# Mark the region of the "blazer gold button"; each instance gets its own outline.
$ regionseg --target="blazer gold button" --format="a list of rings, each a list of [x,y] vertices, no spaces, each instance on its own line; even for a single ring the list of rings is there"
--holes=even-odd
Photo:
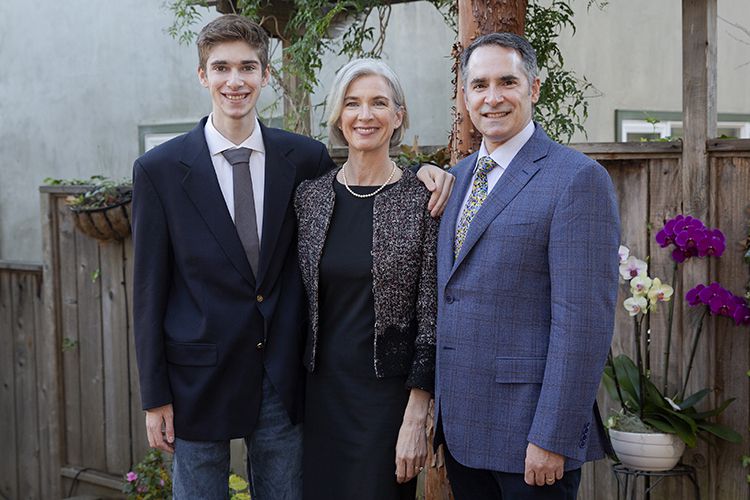
[[[256,297],[256,301],[260,303],[263,302],[264,298],[262,295],[257,295]]]
[[[256,343],[256,349],[258,350],[262,350],[264,348],[265,344],[265,342],[263,341]]]

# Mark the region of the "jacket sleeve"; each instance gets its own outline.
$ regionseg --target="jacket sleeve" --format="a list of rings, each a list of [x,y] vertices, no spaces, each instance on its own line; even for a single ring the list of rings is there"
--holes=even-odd
[[[439,221],[431,216],[426,208],[427,197],[425,200],[425,206],[423,214],[423,226],[422,249],[416,306],[417,328],[417,333],[414,344],[414,356],[406,385],[411,388],[419,388],[434,394],[436,343],[437,291],[437,240]]]
[[[551,222],[548,251],[551,303],[551,321],[546,365],[540,396],[527,440],[544,449],[581,461],[585,460],[589,434],[594,432],[593,407],[605,360],[612,339],[618,278],[619,214],[613,187],[607,171],[595,162],[587,162],[578,169],[557,202]]]
[[[172,395],[168,376],[165,352],[163,327],[171,278],[172,254],[166,216],[160,197],[147,172],[137,160],[134,165],[133,180],[132,225],[134,254],[134,268],[133,309],[135,343],[139,375],[142,406],[144,410],[161,406],[172,402]]]

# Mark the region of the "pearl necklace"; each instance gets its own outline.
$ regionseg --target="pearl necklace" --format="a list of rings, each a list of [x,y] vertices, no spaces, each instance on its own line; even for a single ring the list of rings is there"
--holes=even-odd
[[[393,177],[397,168],[395,162],[391,160],[392,165],[392,169],[390,175],[386,181],[377,189],[373,192],[368,194],[359,194],[353,191],[348,184],[346,176],[345,169],[349,162],[345,162],[342,168],[342,172],[343,182],[346,188],[350,194],[358,198],[362,199],[372,197],[376,195],[381,191],[389,184]]]

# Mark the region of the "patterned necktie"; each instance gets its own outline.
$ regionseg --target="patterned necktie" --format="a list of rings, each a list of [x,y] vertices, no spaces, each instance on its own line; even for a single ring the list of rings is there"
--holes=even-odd
[[[476,173],[473,181],[471,191],[456,228],[454,251],[454,257],[458,256],[465,239],[469,227],[473,219],[486,198],[488,193],[488,184],[487,177],[489,172],[498,165],[490,156],[484,156],[478,161]]]
[[[233,187],[235,226],[253,273],[257,277],[259,257],[259,241],[252,181],[249,166],[249,161],[251,150],[246,148],[224,150],[222,154],[232,166],[233,172]]]

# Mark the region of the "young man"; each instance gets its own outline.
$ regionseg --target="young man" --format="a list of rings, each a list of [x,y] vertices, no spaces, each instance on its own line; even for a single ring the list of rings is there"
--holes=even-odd
[[[473,124],[484,136],[480,151],[455,165],[457,188],[442,218],[438,246],[437,390],[438,440],[446,443],[446,468],[456,499],[576,499],[582,462],[602,457],[604,434],[595,405],[595,396],[612,336],[618,271],[619,217],[613,187],[607,172],[596,162],[573,150],[553,142],[532,119],[533,106],[538,100],[540,87],[534,50],[524,38],[508,33],[495,33],[478,38],[464,51],[461,61],[465,100]]]
[[[150,151],[135,161],[133,216],[134,252],[134,327],[142,397],[150,446],[174,453],[174,498],[226,499],[229,467],[229,439],[246,438],[254,500],[294,499],[301,498],[301,349],[307,329],[306,307],[296,259],[296,223],[291,203],[296,186],[303,180],[316,177],[334,167],[324,145],[311,139],[261,125],[254,109],[262,88],[269,82],[268,37],[261,27],[241,16],[227,14],[206,25],[198,36],[200,82],[211,94],[212,113],[189,132]],[[431,202],[438,213],[450,191],[451,179],[435,167],[425,172],[434,178],[426,183],[445,184],[447,194],[436,188]]]

